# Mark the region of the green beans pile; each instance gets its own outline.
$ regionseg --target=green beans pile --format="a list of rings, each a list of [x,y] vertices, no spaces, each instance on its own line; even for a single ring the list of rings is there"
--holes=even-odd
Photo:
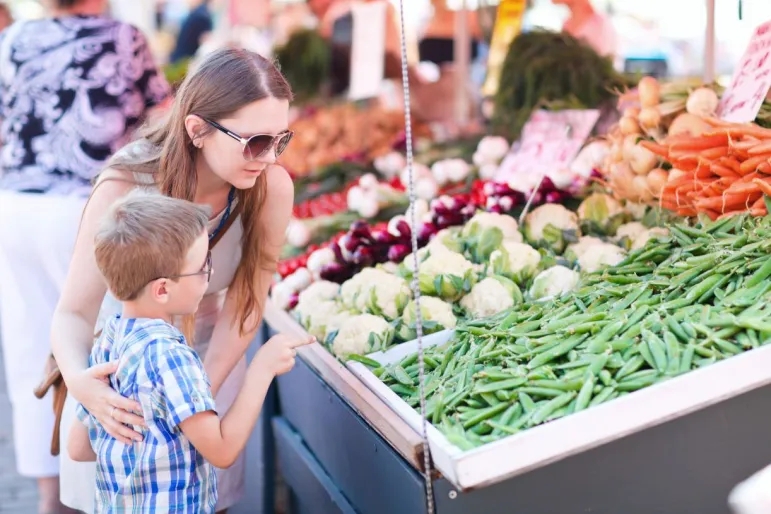
[[[523,304],[490,318],[469,322],[459,327],[447,345],[424,349],[428,419],[459,447],[469,449],[576,412],[763,345],[771,339],[771,218],[756,219],[737,217],[695,226],[671,225],[669,239],[649,242],[644,248],[632,252],[618,266],[584,276],[579,290],[558,300],[537,304]],[[383,367],[365,359],[379,378],[413,407],[418,408],[418,358],[414,353],[397,363]]]

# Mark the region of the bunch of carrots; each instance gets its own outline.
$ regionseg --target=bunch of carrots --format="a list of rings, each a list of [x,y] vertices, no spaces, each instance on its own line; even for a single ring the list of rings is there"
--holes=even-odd
[[[651,141],[640,141],[641,145],[673,165],[667,181],[660,193],[660,205],[683,216],[693,216],[703,212],[713,219],[749,211],[754,217],[768,214],[763,195],[771,196],[771,130],[750,124],[736,124],[713,118],[705,118],[713,130],[698,136],[686,135],[669,136],[662,144]]]

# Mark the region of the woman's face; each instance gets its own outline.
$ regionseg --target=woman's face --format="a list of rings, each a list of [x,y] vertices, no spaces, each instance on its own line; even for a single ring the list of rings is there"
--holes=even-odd
[[[244,156],[244,146],[237,140],[222,131],[210,127],[209,133],[202,139],[200,152],[208,167],[216,176],[239,189],[247,189],[254,186],[258,178],[268,166],[276,162],[276,144],[275,140],[268,150],[250,162]],[[288,130],[289,101],[269,97],[247,105],[228,118],[214,120],[226,129],[246,139],[254,135],[278,135]]]

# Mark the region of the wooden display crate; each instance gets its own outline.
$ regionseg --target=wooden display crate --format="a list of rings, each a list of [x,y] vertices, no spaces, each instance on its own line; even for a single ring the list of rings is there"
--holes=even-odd
[[[434,464],[444,477],[462,491],[466,491],[488,486],[529,472],[701,410],[771,384],[771,346],[747,352],[583,411],[522,432],[465,452],[449,442],[440,431],[428,424],[428,438]],[[365,365],[350,361],[347,366],[385,403],[416,431],[421,430],[422,420],[419,414],[373,374]],[[398,346],[386,352],[379,352],[368,356],[383,364],[395,362],[416,351],[417,343],[413,341]],[[424,338],[425,346],[445,343],[453,333],[447,331]]]

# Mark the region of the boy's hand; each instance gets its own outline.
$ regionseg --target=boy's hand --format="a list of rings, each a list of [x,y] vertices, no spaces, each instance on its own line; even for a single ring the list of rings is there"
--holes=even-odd
[[[296,348],[302,346],[316,342],[315,337],[299,338],[295,336],[284,334],[277,334],[268,340],[260,349],[255,357],[254,365],[259,368],[263,372],[273,376],[278,376],[288,372],[293,368],[295,364]]]

